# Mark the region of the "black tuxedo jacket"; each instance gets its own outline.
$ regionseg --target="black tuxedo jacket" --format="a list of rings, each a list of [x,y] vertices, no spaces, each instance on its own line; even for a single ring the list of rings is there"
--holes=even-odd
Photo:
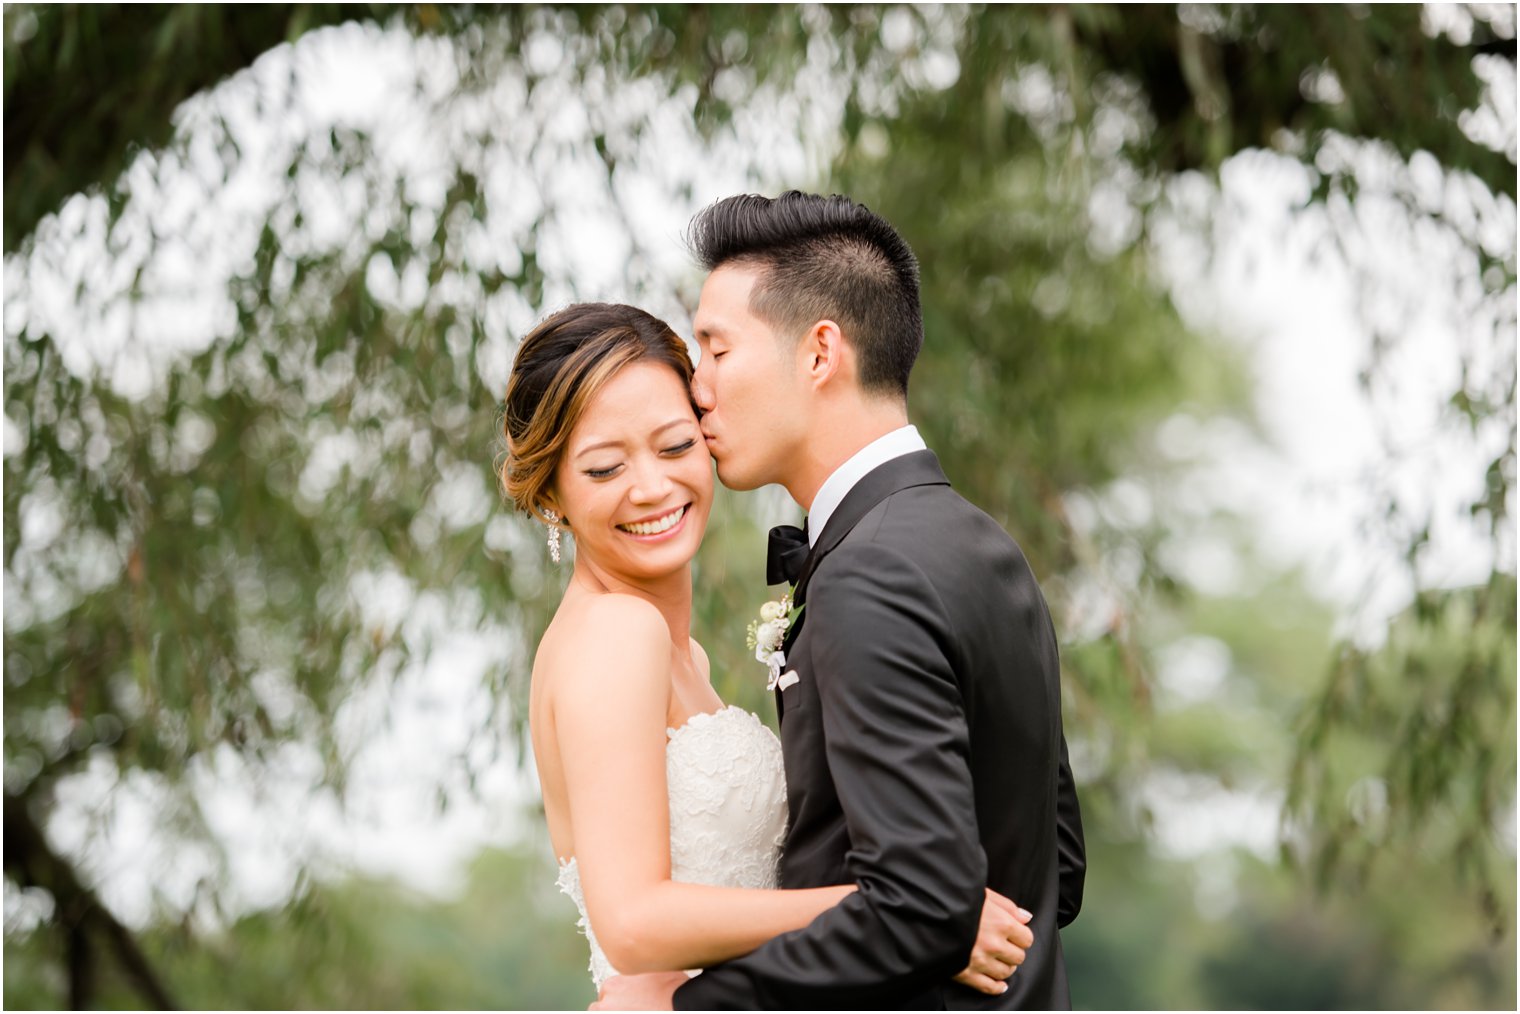
[[[865,476],[845,497],[808,556],[794,596],[805,605],[787,640],[785,668],[799,678],[778,694],[790,821],[780,869],[783,888],[855,883],[860,889],[800,930],[778,936],[747,956],[711,967],[675,991],[676,1009],[762,1009],[863,1008],[950,1009],[1068,1008],[1070,1003],[1058,927],[1070,922],[1080,905],[1085,865],[1079,812],[1063,739],[1057,644],[1045,601],[1020,549],[998,524],[953,491],[932,452],[920,451],[889,461]],[[1034,943],[1003,996],[989,997],[951,981],[967,963],[979,924],[986,884],[1033,912]]]

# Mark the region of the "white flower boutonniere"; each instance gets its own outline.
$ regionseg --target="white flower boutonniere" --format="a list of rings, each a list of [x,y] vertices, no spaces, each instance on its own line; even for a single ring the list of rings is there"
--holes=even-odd
[[[748,629],[747,646],[754,652],[756,660],[767,666],[769,673],[767,690],[775,690],[786,662],[782,648],[786,635],[802,610],[802,606],[793,607],[789,593],[778,600],[768,601],[762,605],[758,619],[751,622]]]

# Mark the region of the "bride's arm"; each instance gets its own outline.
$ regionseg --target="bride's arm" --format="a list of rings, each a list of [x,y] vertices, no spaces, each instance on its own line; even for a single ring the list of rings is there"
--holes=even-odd
[[[607,596],[592,604],[587,629],[595,632],[569,651],[557,668],[551,702],[582,887],[592,929],[611,963],[623,973],[701,967],[742,955],[779,934],[803,927],[855,889],[849,886],[796,890],[749,890],[672,882],[665,750],[671,644],[664,620],[652,605],[627,596]]]

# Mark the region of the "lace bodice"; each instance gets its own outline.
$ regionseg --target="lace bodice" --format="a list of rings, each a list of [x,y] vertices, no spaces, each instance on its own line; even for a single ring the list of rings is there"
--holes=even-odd
[[[669,800],[672,880],[718,886],[771,889],[777,886],[777,865],[786,823],[785,787],[779,741],[753,713],[731,706],[711,714],[698,714],[678,729],[667,729],[666,765]],[[575,858],[560,863],[558,886],[575,901],[580,915],[578,923],[591,945],[590,973],[596,986],[615,973],[590,928]]]

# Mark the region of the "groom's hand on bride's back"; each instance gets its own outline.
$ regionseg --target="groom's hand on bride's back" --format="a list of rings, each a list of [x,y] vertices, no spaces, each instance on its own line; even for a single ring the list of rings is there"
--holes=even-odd
[[[989,995],[998,995],[1008,990],[1006,980],[1025,959],[1027,949],[1033,944],[1033,934],[1027,925],[1033,915],[1007,898],[987,888],[977,939],[967,968],[955,977],[955,981]]]

